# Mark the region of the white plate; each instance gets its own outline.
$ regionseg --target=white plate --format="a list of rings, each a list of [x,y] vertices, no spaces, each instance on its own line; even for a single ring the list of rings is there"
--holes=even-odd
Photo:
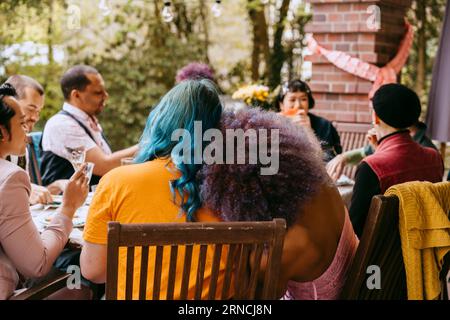
[[[89,192],[89,193],[86,199],[85,204],[86,205],[90,205],[92,201],[94,194],[94,192]]]
[[[354,185],[355,182],[351,179],[345,175],[341,175],[341,177],[337,180],[335,184],[338,186],[350,186]]]
[[[54,203],[62,204],[62,202],[63,196],[61,195],[54,195],[52,196]]]
[[[60,205],[62,204],[63,199],[63,195],[52,195],[53,201],[55,204]],[[85,201],[85,205],[89,205],[91,202],[94,195],[94,192],[89,192]]]
[[[89,208],[86,206],[82,206],[82,207],[78,209],[75,213],[72,222],[73,220],[73,226],[77,228],[79,228],[84,227],[86,220],[87,215]],[[48,226],[57,212],[55,211],[44,211],[39,214],[34,215],[34,218],[41,224],[45,226]]]

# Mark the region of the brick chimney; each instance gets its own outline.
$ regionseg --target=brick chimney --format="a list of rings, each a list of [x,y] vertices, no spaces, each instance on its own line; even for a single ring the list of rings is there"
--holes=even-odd
[[[411,4],[411,0],[310,0],[313,17],[312,22],[306,27],[306,32],[312,33],[319,44],[327,49],[343,51],[357,58],[381,67],[390,61],[396,54],[400,43],[405,33],[404,20],[407,10]],[[312,73],[311,86],[316,102],[316,107],[311,111],[332,121],[358,123],[371,123],[371,118],[368,95],[373,83],[340,70],[323,57],[313,54],[305,59],[312,62]],[[372,28],[373,16],[374,11],[368,11],[370,6],[375,9],[379,8],[381,27],[379,30]]]

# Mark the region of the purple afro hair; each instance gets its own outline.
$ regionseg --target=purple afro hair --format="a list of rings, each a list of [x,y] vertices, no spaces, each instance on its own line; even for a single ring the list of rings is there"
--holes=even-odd
[[[195,80],[208,79],[215,82],[214,72],[210,66],[206,64],[197,62],[193,62],[185,66],[177,72],[176,79],[177,83],[181,82],[185,80]]]
[[[221,120],[220,129],[224,137],[227,129],[256,129],[258,140],[261,135],[257,129],[267,129],[268,143],[268,150],[271,150],[271,129],[279,129],[279,165],[278,172],[274,175],[261,175],[260,169],[268,166],[259,164],[231,164],[220,164],[204,165],[198,176],[200,183],[200,195],[204,206],[215,212],[225,221],[269,221],[275,218],[285,218],[289,228],[296,220],[303,205],[317,193],[323,184],[330,183],[322,158],[322,153],[319,143],[312,133],[273,112],[265,112],[255,108],[239,110],[235,113],[229,112],[224,112]],[[248,138],[246,140],[246,150],[249,150]]]

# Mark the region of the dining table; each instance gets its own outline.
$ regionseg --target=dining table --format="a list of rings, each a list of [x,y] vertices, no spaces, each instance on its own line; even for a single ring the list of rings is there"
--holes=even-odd
[[[38,204],[31,206],[30,209],[32,219],[37,228],[39,232],[43,232],[49,224],[54,216],[61,205],[62,201],[62,196],[53,196],[54,203],[47,205]],[[73,219],[73,229],[69,237],[69,241],[68,245],[71,247],[80,247],[84,244],[83,237],[83,231],[89,209],[89,207],[93,197],[94,192],[90,192],[87,197],[84,204],[75,212]]]
[[[337,186],[338,189],[342,199],[344,203],[348,210],[350,208],[351,200],[353,192],[353,185],[340,185],[342,186]]]
[[[345,175],[341,175],[341,176],[335,183],[335,184],[338,189],[342,199],[344,203],[348,210],[350,208],[351,200],[353,192],[354,182],[355,184],[354,180],[351,179]]]

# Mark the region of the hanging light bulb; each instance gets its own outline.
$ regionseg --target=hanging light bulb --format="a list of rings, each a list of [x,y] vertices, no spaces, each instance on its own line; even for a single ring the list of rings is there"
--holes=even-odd
[[[211,9],[213,16],[217,18],[221,16],[222,12],[221,0],[216,0]]]
[[[107,0],[100,0],[99,7],[99,8],[101,11],[103,16],[107,16],[111,13],[111,9],[109,7],[107,3]]]
[[[172,21],[174,17],[171,8],[171,2],[169,1],[165,1],[164,3],[164,7],[162,11],[162,16],[164,21],[168,23]]]

